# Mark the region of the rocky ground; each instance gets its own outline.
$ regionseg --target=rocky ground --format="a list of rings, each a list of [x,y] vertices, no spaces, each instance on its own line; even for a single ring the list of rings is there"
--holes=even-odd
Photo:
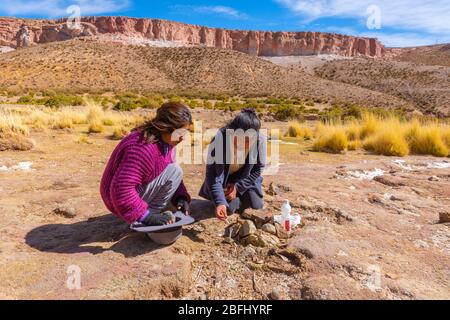
[[[409,157],[401,160],[352,152],[341,156],[308,152],[303,144],[281,145],[281,163],[278,175],[265,177],[266,209],[257,216],[251,211],[245,217],[232,216],[226,224],[214,218],[211,205],[196,196],[204,173],[202,165],[185,165],[185,182],[195,199],[192,205],[192,214],[198,222],[185,228],[183,237],[171,247],[156,246],[145,235],[131,232],[127,225],[106,211],[99,196],[99,182],[108,157],[118,141],[107,140],[106,134],[91,135],[86,143],[79,140],[79,132],[48,132],[32,133],[37,146],[29,152],[0,152],[0,220],[2,232],[0,236],[0,298],[55,299],[133,298],[254,299],[450,299],[450,161],[431,157]],[[263,229],[249,228],[255,242],[245,234],[235,235],[235,223],[249,224],[249,218],[257,221],[260,216],[269,218],[278,213],[283,199],[290,199],[295,212],[303,217],[303,225],[289,240],[267,226]],[[80,270],[81,288],[73,290],[66,284],[74,270]]]

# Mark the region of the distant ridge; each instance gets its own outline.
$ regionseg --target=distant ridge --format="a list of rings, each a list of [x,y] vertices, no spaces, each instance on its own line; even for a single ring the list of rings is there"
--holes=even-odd
[[[293,56],[327,54],[335,54],[345,56],[383,57],[387,51],[381,42],[374,38],[357,37],[332,33],[312,32],[280,32],[233,30],[207,27],[157,19],[143,19],[123,17],[82,17],[81,22],[81,28],[72,30],[68,28],[65,19],[53,20],[20,19],[12,18],[0,18],[0,46],[15,48],[36,44],[68,40],[80,37],[100,38],[104,40],[134,44],[144,44],[149,41],[163,41],[184,46],[200,45],[219,48],[229,49],[257,56]]]

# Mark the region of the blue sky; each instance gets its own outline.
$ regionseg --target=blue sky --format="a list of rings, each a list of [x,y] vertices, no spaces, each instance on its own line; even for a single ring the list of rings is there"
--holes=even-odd
[[[51,18],[68,16],[66,9],[71,5],[79,5],[82,15],[116,15],[136,17],[159,18],[213,27],[283,31],[322,31],[376,37],[389,46],[414,46],[450,42],[450,0],[357,0],[217,0],[176,0],[172,1],[158,0],[23,0],[0,0],[0,15],[36,18]]]

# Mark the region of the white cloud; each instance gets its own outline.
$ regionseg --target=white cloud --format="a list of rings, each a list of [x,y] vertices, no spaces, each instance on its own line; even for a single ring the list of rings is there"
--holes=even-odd
[[[0,14],[15,16],[20,15],[36,15],[50,17],[61,17],[67,15],[66,9],[72,5],[77,5],[80,7],[82,16],[117,12],[129,6],[129,0],[39,0],[35,1],[27,0],[2,0],[0,7]]]
[[[381,21],[382,27],[394,28],[406,30],[412,30],[415,32],[425,32],[435,34],[439,34],[450,35],[450,1],[446,0],[363,0],[356,1],[349,0],[274,0],[290,9],[304,18],[305,22],[310,22],[320,18],[328,17],[349,18],[357,18],[365,21],[367,17],[367,8],[371,5],[377,5],[381,10]]]
[[[231,7],[218,5],[216,6],[205,6],[183,5],[175,5],[171,7],[178,12],[190,13],[211,14],[216,14],[236,19],[243,19],[249,17],[245,14]]]

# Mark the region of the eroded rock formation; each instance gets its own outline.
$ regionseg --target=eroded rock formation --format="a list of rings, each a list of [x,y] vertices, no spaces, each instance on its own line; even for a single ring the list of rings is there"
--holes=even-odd
[[[15,48],[33,44],[67,40],[79,37],[102,37],[115,42],[120,35],[120,41],[126,42],[127,36],[131,39],[142,39],[141,44],[147,41],[162,41],[182,45],[203,45],[213,47],[230,49],[258,56],[287,56],[325,54],[334,54],[346,56],[355,56],[382,57],[385,53],[385,48],[377,39],[318,32],[275,32],[232,30],[206,27],[156,19],[140,19],[121,17],[85,17],[81,19],[80,28],[72,29],[68,27],[65,20],[41,20],[0,18],[0,46],[7,46]]]

